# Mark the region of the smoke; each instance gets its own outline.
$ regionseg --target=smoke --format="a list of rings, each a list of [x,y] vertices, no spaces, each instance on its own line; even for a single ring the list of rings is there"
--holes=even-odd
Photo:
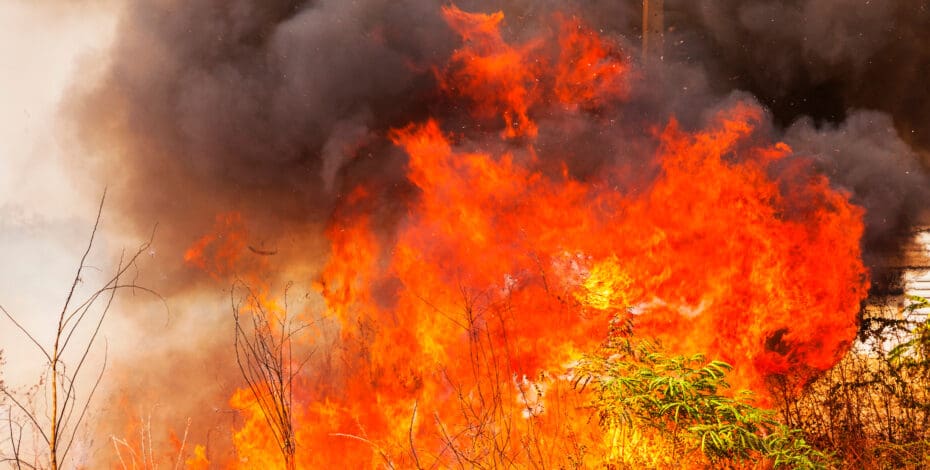
[[[674,26],[667,39],[667,59],[673,62],[701,63],[710,76],[709,85],[717,93],[736,88],[749,91],[772,112],[775,122],[786,129],[785,139],[801,153],[812,155],[834,184],[851,192],[853,201],[867,209],[864,256],[873,273],[873,289],[879,294],[896,286],[898,274],[893,267],[909,261],[902,259],[902,247],[916,226],[927,224],[930,180],[926,174],[930,159],[930,90],[919,85],[930,68],[930,50],[923,46],[930,41],[930,3],[924,0],[889,2],[845,0],[800,0],[776,2],[733,2],[709,0],[694,2],[679,1],[667,2],[667,25]]]
[[[403,213],[404,201],[415,193],[404,175],[404,156],[385,138],[389,130],[436,115],[451,125],[463,120],[459,103],[440,97],[433,69],[443,65],[460,41],[440,16],[440,0],[126,0],[115,39],[100,73],[78,76],[66,105],[80,151],[73,152],[73,167],[84,173],[88,191],[98,194],[101,182],[110,186],[109,206],[131,231],[145,233],[158,222],[155,288],[167,296],[190,288],[193,270],[181,264],[185,249],[211,228],[218,214],[240,211],[249,228],[249,244],[276,255],[275,261],[312,271],[325,260],[327,244],[321,235],[336,206],[360,183],[373,191],[386,228]],[[642,64],[625,104],[586,114],[551,111],[537,117],[541,131],[536,150],[544,163],[551,157],[566,162],[576,179],[596,178],[604,167],[625,169],[618,184],[631,193],[647,186],[655,172],[653,131],[675,116],[685,128],[698,127],[709,112],[749,93],[770,110],[772,121],[764,131],[784,140],[866,208],[865,258],[884,290],[890,261],[900,257],[903,244],[930,201],[926,156],[930,150],[930,88],[922,86],[930,61],[929,2],[912,0],[897,2],[838,0],[780,1],[666,0],[665,60]],[[492,5],[477,1],[457,2],[464,10],[504,9],[507,38],[519,42],[551,26],[552,11],[562,9],[616,40],[632,62],[639,62],[639,2],[514,0]],[[197,371],[202,357],[229,357],[229,341],[185,337],[189,347],[203,348],[198,360],[181,355],[143,375],[160,381],[181,366]],[[224,322],[215,318],[192,325],[196,310],[187,307],[171,330],[149,340],[154,344],[181,331],[204,327],[227,338]],[[150,388],[155,395],[195,384],[174,383],[160,392],[143,381],[127,389]],[[178,355],[177,349],[162,345],[160,355]],[[463,135],[486,131],[458,126]]]
[[[422,96],[431,88],[428,65],[439,62],[452,44],[452,35],[442,24],[434,2],[413,1],[319,2],[297,1],[258,2],[242,0],[231,2],[197,1],[127,2],[102,80],[76,83],[74,97],[68,104],[79,140],[85,149],[74,165],[88,170],[93,184],[108,183],[121,204],[117,211],[136,228],[143,231],[160,222],[159,244],[167,256],[177,256],[198,234],[208,229],[218,211],[238,210],[272,237],[325,222],[330,205],[342,195],[341,176],[352,165],[359,149],[424,109]],[[176,269],[166,273],[169,278],[184,278]]]
[[[925,148],[930,141],[930,119],[929,92],[916,81],[926,72],[930,53],[923,46],[930,37],[926,25],[930,17],[930,4],[924,0],[889,2],[846,0],[793,0],[777,2],[667,1],[669,11],[667,23],[674,26],[668,52],[676,60],[701,61],[718,79],[715,89],[741,88],[751,91],[770,107],[781,122],[787,123],[802,115],[809,115],[819,120],[841,121],[851,108],[873,108],[891,113],[905,138]]]
[[[210,228],[217,214],[238,211],[249,225],[250,246],[281,254],[278,258],[316,265],[326,256],[321,234],[336,205],[359,183],[380,194],[385,212],[399,214],[404,199],[415,193],[404,177],[404,157],[386,139],[387,130],[433,115],[454,124],[464,113],[459,104],[440,97],[434,73],[460,42],[441,18],[439,0],[404,0],[138,1],[124,3],[115,40],[102,71],[78,76],[66,104],[79,148],[71,161],[95,194],[107,183],[117,207],[110,206],[130,229],[143,234],[158,222],[158,286],[166,295],[189,286],[191,270],[178,263],[187,247]],[[728,101],[736,89],[749,93],[770,110],[773,120],[770,132],[811,157],[835,185],[851,192],[854,201],[868,209],[865,255],[873,272],[881,271],[894,259],[928,203],[926,162],[920,159],[930,148],[930,90],[919,85],[930,61],[927,1],[877,2],[846,0],[798,0],[777,2],[665,1],[667,34],[664,60],[647,62],[635,75],[632,96],[620,107],[609,106],[589,115],[544,110],[538,125],[574,131],[541,133],[538,155],[568,159],[571,173],[582,180],[594,176],[605,166],[627,168],[622,184],[632,191],[647,185],[653,172],[651,131],[675,116],[685,128],[698,126],[706,112]],[[552,12],[562,10],[613,37],[633,63],[639,61],[640,10],[637,2],[567,2],[515,0],[493,5],[506,13],[504,34],[517,43],[552,27]],[[462,9],[489,10],[486,2],[462,1]],[[462,132],[484,132],[462,125]]]
[[[173,255],[210,226],[216,212],[242,210],[263,242],[277,244],[284,234],[317,234],[350,182],[387,188],[387,196],[398,198],[407,193],[397,157],[386,156],[385,132],[426,115],[456,115],[456,109],[437,102],[432,67],[443,64],[458,41],[438,14],[442,2],[430,0],[180,2],[128,1],[102,79],[77,83],[69,108],[84,150],[76,165],[88,169],[96,185],[105,180],[120,198],[119,213],[140,230],[161,223],[160,244]],[[919,46],[930,41],[925,25],[930,17],[926,1],[884,2],[821,0],[770,2],[704,1],[667,1],[665,74],[646,77],[613,126],[596,125],[569,138],[540,141],[541,150],[595,156],[600,160],[574,164],[573,171],[582,177],[606,161],[636,161],[632,156],[603,155],[605,147],[617,153],[644,151],[642,139],[633,138],[629,123],[642,127],[660,124],[673,114],[686,123],[736,89],[750,92],[769,108],[793,145],[813,155],[837,185],[852,191],[855,201],[869,209],[866,253],[873,270],[893,256],[925,205],[927,177],[918,157],[930,148],[930,92],[916,84],[927,67],[930,52]],[[574,13],[599,30],[615,35],[635,61],[640,8],[627,2],[510,2],[494,5],[507,13],[507,32],[517,41],[544,28],[556,8]],[[165,266],[165,278],[183,279],[183,271]],[[488,9],[484,2],[461,2],[462,8]],[[874,109],[868,116],[850,113],[851,108]]]
[[[889,115],[874,111],[852,111],[844,122],[815,127],[811,118],[803,118],[795,122],[787,131],[785,139],[800,154],[811,157],[833,183],[851,192],[853,202],[865,208],[865,221],[867,228],[863,241],[864,262],[871,267],[879,289],[886,288],[882,283],[891,283],[893,288],[895,271],[892,265],[906,264],[907,260],[900,259],[902,248],[913,234],[911,229],[920,222],[919,217],[930,199],[930,190],[926,174],[913,150],[899,138]]]

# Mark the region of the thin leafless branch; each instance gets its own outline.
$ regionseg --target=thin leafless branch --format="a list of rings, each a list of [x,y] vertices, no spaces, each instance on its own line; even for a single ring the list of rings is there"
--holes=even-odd
[[[299,372],[309,360],[312,351],[298,363],[294,359],[293,337],[309,326],[297,322],[289,316],[289,301],[288,294],[291,284],[286,285],[284,296],[284,307],[279,311],[269,311],[253,288],[241,280],[237,280],[231,290],[231,304],[235,328],[234,337],[237,364],[244,379],[259,407],[284,460],[286,469],[296,469],[296,453],[297,445],[293,419],[293,403],[294,381]],[[236,296],[241,292],[241,297]]]
[[[103,364],[86,398],[82,398],[78,387],[83,370],[100,335],[105,321],[113,305],[117,292],[123,290],[140,291],[154,295],[167,307],[165,299],[152,290],[137,284],[139,257],[151,247],[155,232],[128,257],[125,251],[121,254],[114,273],[97,289],[77,304],[78,285],[82,283],[85,270],[93,268],[86,263],[94,246],[100,226],[107,193],[105,189],[100,200],[91,232],[59,314],[51,348],[47,348],[8,311],[0,305],[0,312],[28,339],[37,347],[48,362],[48,383],[40,382],[48,392],[39,396],[47,401],[44,407],[46,413],[40,414],[26,406],[27,400],[35,397],[30,391],[25,398],[5,387],[0,387],[0,392],[14,404],[47,450],[48,468],[57,470],[66,460],[101,382],[106,368],[108,348],[104,347]],[[14,444],[16,465],[32,466],[21,459],[21,440]],[[65,356],[73,346],[79,349],[70,353],[77,359],[71,368]],[[90,335],[77,346],[75,342],[79,329]],[[136,275],[129,282],[122,282],[132,269]],[[102,300],[103,306],[96,308]],[[89,328],[81,328],[86,323]]]

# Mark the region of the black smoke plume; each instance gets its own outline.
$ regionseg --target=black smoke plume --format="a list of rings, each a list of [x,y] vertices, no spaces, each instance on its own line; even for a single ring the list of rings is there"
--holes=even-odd
[[[386,130],[432,115],[455,116],[455,105],[439,100],[432,68],[442,66],[459,41],[440,17],[440,0],[191,0],[126,1],[115,39],[102,75],[91,80],[78,77],[68,106],[82,150],[76,160],[97,187],[104,180],[120,200],[119,215],[139,229],[161,222],[161,244],[175,260],[198,235],[208,230],[217,212],[243,211],[259,249],[273,251],[293,239],[304,251],[307,239],[317,238],[337,202],[358,182],[378,189],[386,207],[398,207],[411,192],[403,177],[403,158],[385,139]],[[855,201],[867,209],[866,258],[873,270],[884,270],[920,219],[928,201],[926,157],[930,144],[930,90],[924,82],[930,58],[930,14],[926,1],[787,0],[783,1],[666,0],[666,54],[648,63],[646,75],[613,127],[600,120],[574,138],[547,137],[539,142],[540,152],[584,154],[585,146],[601,146],[572,169],[582,179],[607,162],[630,161],[647,146],[634,137],[675,115],[686,124],[739,89],[753,95],[772,112],[775,133],[812,158],[834,184],[851,192]],[[553,10],[562,9],[618,40],[633,61],[639,61],[640,3],[598,0],[566,2],[517,0],[497,2],[461,1],[460,8],[477,11],[505,10],[507,35],[518,41],[551,24]],[[166,279],[184,279],[182,266],[164,266]],[[322,243],[310,243],[304,257],[325,257]]]

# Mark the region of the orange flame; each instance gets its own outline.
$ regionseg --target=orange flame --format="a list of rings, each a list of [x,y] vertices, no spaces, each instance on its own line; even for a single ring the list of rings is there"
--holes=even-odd
[[[505,127],[502,136],[509,138],[538,136],[538,125],[528,116],[533,105],[557,102],[568,108],[595,108],[607,100],[624,98],[628,91],[627,79],[629,67],[620,51],[583,26],[579,20],[556,17],[561,26],[553,43],[558,45],[558,54],[546,54],[546,38],[540,38],[518,46],[507,44],[499,29],[504,19],[503,13],[484,14],[466,13],[452,5],[442,9],[446,21],[463,38],[464,46],[453,53],[449,64],[438,77],[443,90],[451,95],[465,97],[470,101],[472,113],[479,118],[503,117]],[[553,66],[556,74],[549,78],[546,71]]]
[[[479,418],[459,411],[474,404],[472,397],[497,386],[502,408],[493,423],[528,423],[510,428],[510,439],[524,443],[534,431],[554,443],[584,417],[578,410],[551,412],[574,399],[552,375],[603,340],[612,315],[633,315],[638,334],[660,337],[675,352],[703,352],[735,364],[734,385],[765,394],[765,377],[797,369],[820,370],[830,367],[854,339],[858,307],[869,286],[859,251],[862,212],[823,178],[810,172],[785,144],[759,142],[754,132],[764,114],[755,104],[739,103],[719,113],[706,129],[689,134],[672,121],[658,136],[661,173],[646,192],[631,194],[612,187],[610,175],[594,184],[537,171],[533,151],[495,155],[456,148],[435,119],[396,130],[390,137],[409,154],[408,178],[421,192],[396,236],[388,242],[379,242],[363,217],[338,221],[330,232],[334,252],[323,278],[342,287],[322,290],[329,307],[342,318],[343,337],[353,339],[345,351],[348,377],[339,393],[345,400],[336,409],[352,412],[358,423],[340,433],[364,432],[373,460],[411,461],[410,449],[440,441],[449,428],[466,431]],[[559,41],[562,52],[553,78],[534,79],[544,69],[531,57],[546,46],[538,42],[518,47],[507,45],[498,29],[504,16],[468,14],[449,6],[443,13],[465,41],[442,78],[446,88],[471,100],[477,117],[502,116],[507,126],[502,137],[534,137],[539,129],[530,117],[533,106],[560,104],[569,110],[591,108],[625,98],[628,66],[608,44],[573,21],[563,21]],[[487,436],[472,435],[457,444],[467,448],[488,445]],[[412,420],[413,409],[435,420]]]
[[[483,462],[556,466],[560,459],[586,448],[590,455],[606,455],[611,445],[589,420],[581,397],[562,376],[570,364],[605,340],[612,317],[631,316],[638,335],[659,337],[673,351],[705,354],[735,364],[734,384],[764,395],[767,376],[795,371],[818,371],[831,367],[855,337],[856,313],[869,285],[861,259],[862,212],[782,143],[768,144],[755,133],[764,112],[752,103],[738,103],[718,113],[704,129],[686,133],[673,119],[655,138],[660,172],[644,191],[628,192],[614,183],[624,178],[618,169],[590,182],[540,170],[532,144],[540,129],[533,120],[534,110],[557,106],[564,112],[581,113],[624,100],[628,93],[630,67],[618,48],[571,19],[560,18],[559,32],[516,47],[507,43],[499,30],[504,14],[471,14],[452,6],[442,9],[447,21],[464,41],[438,76],[444,91],[467,102],[476,119],[503,118],[505,139],[520,137],[527,147],[494,155],[457,143],[435,118],[394,130],[389,137],[409,155],[407,178],[420,191],[394,235],[380,234],[373,225],[375,194],[360,186],[337,212],[326,234],[332,243],[331,257],[316,286],[342,329],[327,369],[316,372],[297,398],[299,468],[321,468],[336,462],[347,468],[371,467],[385,461],[398,468]],[[281,465],[253,398],[241,389],[231,400],[246,420],[234,438],[245,468]],[[211,237],[193,247],[188,261],[205,267],[201,252],[215,241]]]
[[[206,455],[206,448],[202,445],[196,445],[194,449],[194,455],[189,458],[185,461],[186,468],[189,470],[208,470],[210,467],[210,462]]]
[[[537,125],[528,118],[528,109],[539,96],[534,77],[540,72],[540,64],[530,60],[529,54],[534,48],[533,44],[515,48],[503,40],[499,27],[504,18],[503,13],[485,14],[466,13],[453,6],[443,7],[443,13],[447,21],[462,37],[465,42],[465,46],[454,52],[445,74],[440,76],[440,83],[447,92],[468,97],[472,100],[473,110],[480,117],[493,117],[501,112],[506,124],[503,135],[507,137],[537,136]]]
[[[232,274],[239,263],[247,247],[246,232],[241,214],[234,212],[217,215],[213,231],[201,237],[187,249],[184,255],[184,261],[189,265],[204,271],[216,278],[222,277]]]
[[[627,80],[630,70],[621,52],[586,28],[576,19],[566,20],[562,19],[558,42],[560,51],[554,93],[562,104],[570,107],[577,106],[592,108],[599,106],[605,101],[625,98],[629,92]]]

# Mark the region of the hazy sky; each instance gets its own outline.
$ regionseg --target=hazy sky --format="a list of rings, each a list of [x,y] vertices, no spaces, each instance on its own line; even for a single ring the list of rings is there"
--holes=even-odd
[[[95,206],[94,198],[79,194],[64,165],[80,165],[80,156],[71,155],[62,138],[58,106],[75,72],[91,69],[112,36],[116,17],[100,2],[79,1],[70,3],[41,0],[2,0],[0,4],[0,304],[35,331],[49,333],[47,326],[63,302],[69,280],[74,274],[79,256],[89,232]],[[36,357],[5,319],[0,319],[0,344],[7,362],[4,372],[7,381],[19,379],[24,371],[36,371]]]

